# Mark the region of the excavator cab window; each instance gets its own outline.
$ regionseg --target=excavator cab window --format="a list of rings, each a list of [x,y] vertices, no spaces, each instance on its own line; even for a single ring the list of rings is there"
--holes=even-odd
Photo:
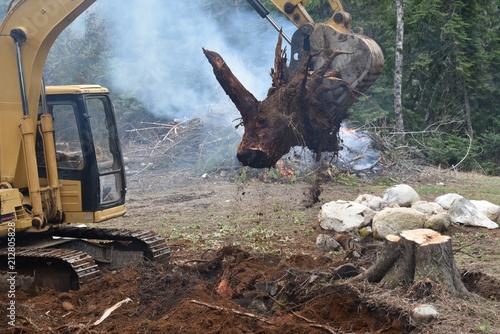
[[[56,158],[58,168],[79,169],[83,169],[83,158],[82,147],[75,114],[75,104],[70,102],[61,102],[59,103],[52,103],[48,105],[48,112],[52,115],[54,130],[54,139],[56,147]],[[43,153],[43,145],[40,133],[37,136],[37,162],[40,167],[45,167],[45,161]]]

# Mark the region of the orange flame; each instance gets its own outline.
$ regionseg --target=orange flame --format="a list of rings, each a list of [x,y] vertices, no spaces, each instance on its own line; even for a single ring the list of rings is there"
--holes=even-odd
[[[356,131],[355,129],[351,129],[344,127],[342,127],[341,130],[345,135],[353,135],[357,132]]]
[[[293,169],[286,166],[284,164],[282,161],[278,161],[276,165],[276,168],[277,170],[283,177],[288,178],[292,178],[295,174],[294,170]]]

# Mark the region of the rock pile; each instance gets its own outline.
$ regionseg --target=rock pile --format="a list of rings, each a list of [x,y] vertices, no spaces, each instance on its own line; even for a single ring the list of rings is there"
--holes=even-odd
[[[383,239],[389,234],[397,235],[406,230],[425,228],[444,233],[452,224],[481,227],[495,229],[499,227],[500,219],[500,206],[483,200],[481,201],[469,200],[458,194],[449,193],[438,197],[432,202],[422,201],[419,195],[410,185],[400,184],[385,190],[382,197],[369,194],[363,194],[357,197],[355,201],[349,201],[339,200],[326,203],[322,206],[319,216],[320,226],[325,230],[345,234],[365,236],[372,236],[377,239]],[[324,246],[320,248],[325,251],[325,235],[321,235],[318,239]]]

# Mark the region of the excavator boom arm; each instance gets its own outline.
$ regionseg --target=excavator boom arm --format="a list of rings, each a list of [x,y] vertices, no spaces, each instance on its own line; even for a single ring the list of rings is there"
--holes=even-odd
[[[0,74],[0,182],[13,183],[16,178],[19,184],[27,183],[27,176],[23,176],[25,166],[18,166],[22,149],[22,144],[18,127],[12,125],[21,123],[23,116],[31,115],[34,123],[36,118],[42,85],[43,68],[49,51],[54,42],[59,35],[67,26],[90,6],[96,0],[18,0],[5,16],[0,28]],[[19,73],[19,63],[22,64],[23,73]],[[20,48],[20,54],[16,54],[16,47]]]
[[[299,28],[305,24],[314,24],[314,21],[304,8],[304,4],[308,2],[308,0],[270,0],[275,6],[278,9],[286,16],[288,17],[291,22],[295,24]]]

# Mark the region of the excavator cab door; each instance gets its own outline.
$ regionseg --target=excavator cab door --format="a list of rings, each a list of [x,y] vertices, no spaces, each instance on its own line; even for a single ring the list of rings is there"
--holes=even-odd
[[[123,204],[125,192],[125,182],[123,162],[112,105],[107,95],[96,96],[92,95],[87,95],[85,99],[87,110],[87,115],[93,141],[94,151],[93,159],[95,157],[97,165],[97,175],[99,182],[99,209],[103,209],[114,206],[116,204]]]
[[[46,96],[47,112],[53,116],[54,136],[58,174],[62,187],[61,193],[64,211],[96,212],[122,205],[125,201],[125,179],[122,156],[112,104],[107,94],[55,94]],[[38,157],[39,173],[42,178],[46,175],[44,160]],[[37,152],[40,152],[41,139],[37,139]],[[75,194],[75,189],[80,189],[80,194]],[[80,185],[73,188],[73,184]]]

